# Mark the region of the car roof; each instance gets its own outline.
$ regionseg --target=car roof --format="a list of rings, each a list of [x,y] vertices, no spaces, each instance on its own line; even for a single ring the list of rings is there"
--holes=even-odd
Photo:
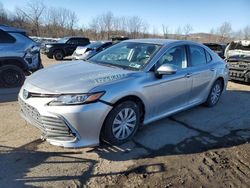
[[[6,32],[17,33],[24,33],[25,35],[26,31],[25,30],[13,27],[12,27],[5,25],[1,25],[0,23],[0,29]]]
[[[132,42],[145,43],[149,43],[162,45],[166,45],[171,43],[178,42],[182,41],[183,40],[168,39],[157,39],[159,38],[153,39],[149,38],[147,39],[131,39],[123,41],[121,42]],[[187,40],[186,42],[188,42]]]
[[[69,39],[73,38],[78,39],[89,39],[87,37],[77,36],[66,36],[61,38]]]

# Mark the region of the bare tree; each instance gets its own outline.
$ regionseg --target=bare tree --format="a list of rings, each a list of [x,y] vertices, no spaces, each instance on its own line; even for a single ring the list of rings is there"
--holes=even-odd
[[[17,10],[29,19],[33,25],[34,28],[32,29],[35,29],[35,34],[38,36],[40,36],[40,27],[42,19],[43,14],[45,10],[45,6],[42,1],[35,0],[27,2],[27,4],[25,8],[17,8]]]
[[[239,40],[244,39],[244,34],[242,29],[237,30],[239,31],[233,32],[231,38],[232,36],[234,40]]]
[[[193,31],[193,27],[189,24],[186,24],[183,28],[183,32],[185,36],[185,39],[187,39],[191,31]]]
[[[140,34],[145,30],[147,23],[141,19],[141,18],[137,16],[133,16],[128,19],[128,23],[127,24],[128,30],[131,36],[131,38],[136,38],[140,37]]]
[[[0,23],[5,24],[9,23],[8,22],[8,17],[6,12],[4,8],[2,3],[0,1]]]
[[[13,24],[13,26],[18,27],[24,28],[27,27],[28,20],[24,14],[17,8],[16,7],[15,13],[12,18]]]
[[[114,19],[115,21],[114,16],[112,12],[107,12],[107,13],[102,15],[101,17],[102,23],[103,21],[105,32],[107,33],[107,37],[109,40],[111,32],[113,29],[114,21]]]
[[[152,37],[156,38],[157,37],[159,36],[159,32],[157,28],[154,26],[152,32]]]
[[[78,20],[77,16],[75,12],[69,10],[68,13],[68,18],[67,27],[70,31],[70,34],[73,35],[74,35],[74,29],[77,24]]]
[[[247,40],[249,40],[250,38],[250,26],[248,26],[250,25],[246,26],[243,30],[244,39]]]
[[[105,28],[103,23],[102,21],[102,17],[100,16],[96,16],[96,17],[92,19],[89,25],[89,28],[94,32],[95,38],[96,40],[101,39],[105,38],[104,37],[105,32]]]
[[[170,37],[168,36],[169,32],[169,26],[162,24],[162,29],[164,38],[166,38],[166,39]]]
[[[232,28],[230,23],[228,22],[224,22],[218,29],[218,34],[220,35],[220,39],[219,42],[228,42],[229,39],[232,32]]]
[[[44,23],[49,31],[55,36],[74,35],[75,33],[75,31],[74,30],[77,24],[78,20],[76,13],[65,8],[57,8],[51,7],[46,10],[46,16],[44,16]]]
[[[180,39],[183,37],[181,36],[183,32],[181,27],[179,25],[177,29],[176,28],[174,35],[175,33],[175,37],[176,39]]]

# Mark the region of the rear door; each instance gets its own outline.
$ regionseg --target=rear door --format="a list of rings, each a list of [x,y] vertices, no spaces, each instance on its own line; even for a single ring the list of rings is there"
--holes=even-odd
[[[192,81],[192,89],[189,96],[189,102],[190,104],[199,102],[203,101],[207,98],[209,91],[210,93],[211,82],[216,73],[212,63],[212,58],[210,54],[203,48],[201,46],[195,45],[189,45],[189,56],[190,62],[189,67],[189,71],[187,75]]]

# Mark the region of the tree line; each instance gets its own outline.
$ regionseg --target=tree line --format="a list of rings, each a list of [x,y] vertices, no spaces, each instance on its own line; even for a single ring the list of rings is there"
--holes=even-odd
[[[200,36],[192,34],[193,29],[192,25],[188,24],[178,27],[174,30],[171,30],[169,25],[165,24],[162,24],[162,31],[160,32],[154,27],[152,32],[149,31],[150,25],[142,18],[138,16],[131,16],[127,17],[123,16],[118,17],[111,12],[107,12],[96,16],[87,24],[80,27],[78,25],[79,19],[76,13],[66,8],[50,7],[46,7],[43,3],[43,1],[31,0],[21,7],[16,7],[15,11],[11,13],[4,9],[3,5],[0,1],[0,23],[16,27],[22,28],[27,30],[29,35],[35,36],[59,38],[64,36],[75,35],[82,35],[94,40],[110,39],[113,36],[126,36],[130,38],[147,38],[151,37],[185,39],[201,41],[206,40],[210,42],[227,42],[233,39],[250,39],[250,25],[238,31],[233,31],[231,24],[227,22],[222,23],[218,28],[212,28],[208,36],[203,34],[204,38],[200,38]]]

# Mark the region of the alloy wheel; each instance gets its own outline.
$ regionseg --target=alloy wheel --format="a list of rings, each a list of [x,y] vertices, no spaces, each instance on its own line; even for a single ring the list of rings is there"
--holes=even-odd
[[[112,132],[115,138],[121,140],[128,138],[133,132],[136,125],[137,120],[136,113],[133,108],[124,108],[117,114],[113,122],[112,128]]]
[[[217,83],[213,88],[211,94],[211,100],[212,104],[216,104],[218,102],[221,92],[221,88],[220,84]]]

